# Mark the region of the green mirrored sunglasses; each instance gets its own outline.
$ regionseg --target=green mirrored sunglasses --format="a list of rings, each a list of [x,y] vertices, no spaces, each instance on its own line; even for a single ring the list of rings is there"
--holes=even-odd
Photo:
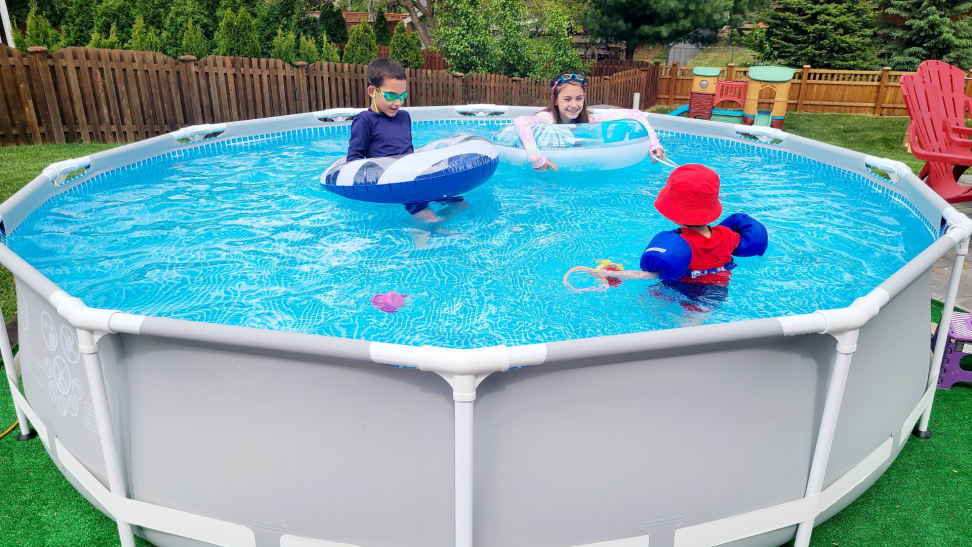
[[[376,89],[376,92],[380,92],[386,101],[393,102],[397,100],[405,101],[408,95],[407,91],[398,94],[388,91],[383,91]]]

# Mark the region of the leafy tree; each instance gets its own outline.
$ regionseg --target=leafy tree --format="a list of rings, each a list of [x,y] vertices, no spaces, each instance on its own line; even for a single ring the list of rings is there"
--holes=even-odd
[[[331,2],[325,1],[320,10],[320,26],[326,34],[328,39],[334,43],[346,43],[348,39],[347,27],[341,11]]]
[[[119,43],[126,43],[130,38],[130,33],[134,23],[135,17],[135,12],[132,3],[128,0],[103,0],[95,9],[94,14],[94,23],[93,28],[103,37],[110,35],[110,29],[113,24],[116,28]]]
[[[367,64],[377,57],[377,46],[373,31],[366,21],[352,27],[349,35],[348,42],[345,48],[343,58],[343,63],[354,64]]]
[[[283,60],[288,63],[294,63],[296,56],[296,38],[292,30],[285,33],[282,28],[278,30],[276,35],[272,41],[271,48],[271,57]]]
[[[142,15],[137,15],[131,33],[131,37],[125,46],[128,49],[140,51],[160,51],[160,44],[158,36],[154,28],[146,26]]]
[[[972,9],[972,0],[925,0],[921,1],[883,0],[879,4],[886,13],[903,20],[899,25],[888,21],[883,30],[887,62],[894,70],[915,71],[922,60],[937,59],[967,69],[972,68],[972,19],[968,15]]]
[[[526,13],[523,3],[519,0],[494,0],[490,12],[494,15],[497,26],[499,37],[497,41],[497,48],[499,55],[498,69],[500,73],[513,77],[521,77],[529,75],[536,65],[534,58],[530,55]]]
[[[246,7],[241,7],[236,17],[235,34],[235,38],[232,51],[232,55],[247,57],[259,57],[261,48],[258,35],[254,21]]]
[[[485,18],[480,0],[444,0],[439,7],[438,20],[440,25],[434,35],[436,42],[453,70],[464,73],[469,72],[491,73],[497,67],[496,44]]]
[[[256,26],[260,42],[265,47],[265,53],[272,53],[273,43],[278,29],[283,29],[285,34],[295,30],[296,22],[306,17],[307,9],[303,0],[261,0],[256,13]]]
[[[324,62],[340,62],[342,59],[337,47],[328,41],[328,37],[325,33],[322,37],[322,46],[320,52],[320,60]]]
[[[425,47],[430,48],[435,45],[432,37],[436,30],[439,26],[437,18],[437,11],[442,2],[441,0],[434,1],[426,0],[388,0],[387,4],[389,8],[400,7],[405,9],[411,17],[412,23],[422,43]]]
[[[320,54],[315,41],[313,38],[300,35],[298,40],[299,44],[297,50],[296,59],[299,61],[303,61],[309,64],[314,63],[320,60]]]
[[[771,53],[762,60],[798,67],[808,63],[821,68],[844,69],[873,69],[879,64],[873,44],[876,29],[875,6],[868,0],[777,0],[771,9],[764,12],[761,18],[768,25],[765,34],[765,42],[760,49]]]
[[[217,33],[215,37],[215,53],[218,55],[234,55],[235,45],[237,37],[237,18],[232,9],[227,8],[223,13]]]
[[[209,50],[209,46],[203,34],[201,27],[194,24],[192,19],[188,19],[183,36],[178,55],[192,55],[199,59],[201,59],[207,55]]]
[[[44,46],[48,48],[49,52],[53,52],[63,47],[65,39],[64,35],[54,29],[45,17],[39,13],[37,4],[29,10],[26,21],[26,32],[20,35],[19,30],[14,36],[14,43],[17,48],[26,52],[30,46]]]
[[[73,0],[71,6],[68,11],[63,29],[65,36],[65,44],[71,46],[83,46],[89,41],[92,28],[92,22],[94,18],[94,10],[95,6],[92,0]]]
[[[390,57],[400,63],[403,67],[410,68],[420,68],[424,62],[421,50],[421,42],[419,37],[414,33],[410,34],[407,32],[404,24],[400,22],[395,26],[395,31],[390,42]]]
[[[598,0],[593,2],[581,13],[580,22],[587,34],[604,40],[625,42],[626,49],[625,54],[627,60],[633,60],[635,50],[640,44],[670,42],[684,38],[701,29],[718,29],[726,24],[726,15],[731,9],[733,0],[712,0],[705,2],[685,2],[681,0]]]
[[[379,10],[374,22],[374,32],[377,45],[389,46],[393,34],[389,31],[387,21],[384,10]]]
[[[163,52],[171,57],[177,57],[181,55],[190,53],[184,53],[183,43],[189,21],[196,21],[206,17],[202,12],[202,8],[196,0],[173,0],[166,16],[161,37]],[[198,33],[203,34],[200,28]]]
[[[563,72],[585,72],[590,68],[589,63],[583,62],[571,38],[572,24],[565,9],[559,3],[552,3],[547,7],[546,18],[546,29],[550,38],[551,58],[551,74]]]
[[[121,42],[118,37],[117,25],[113,24],[110,27],[108,35],[101,35],[98,30],[92,31],[91,38],[86,47],[92,48],[111,49],[121,49]]]

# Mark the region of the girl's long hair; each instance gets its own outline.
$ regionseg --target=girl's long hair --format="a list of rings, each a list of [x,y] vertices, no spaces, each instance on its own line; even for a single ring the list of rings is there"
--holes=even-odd
[[[577,82],[572,81],[559,84],[553,87],[551,95],[551,104],[542,111],[546,112],[550,112],[556,124],[565,123],[590,123],[587,107],[586,87]],[[570,122],[561,122],[560,117],[559,110],[557,106],[557,99],[563,87],[572,83],[580,85],[585,94],[584,101],[584,105],[580,113],[576,119]],[[550,80],[552,87],[556,81],[562,74]]]

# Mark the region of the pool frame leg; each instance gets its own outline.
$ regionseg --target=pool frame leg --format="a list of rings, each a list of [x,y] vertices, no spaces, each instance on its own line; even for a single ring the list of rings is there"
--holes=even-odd
[[[474,405],[477,386],[487,375],[454,375],[449,382],[453,389],[455,429],[455,547],[473,547],[474,443]]]
[[[17,366],[13,354],[9,338],[7,334],[5,319],[0,309],[0,343],[0,356],[2,356],[8,383],[20,430],[17,440],[25,441],[36,437],[37,433],[31,427],[26,415],[17,403],[17,398],[13,396],[14,392],[19,392],[19,386]]]
[[[822,417],[816,440],[806,490],[805,499],[818,495],[821,491],[830,456],[842,401],[853,355],[857,348],[859,329],[833,334],[837,341],[836,349],[837,353],[830,375]],[[798,524],[794,547],[808,547],[815,517],[813,517]]]
[[[98,434],[107,474],[110,491],[117,496],[127,499],[127,488],[115,440],[115,430],[112,423],[100,357],[97,345],[98,336],[88,330],[77,328],[78,344],[84,363],[98,427]],[[118,515],[112,515],[116,522],[122,547],[135,547],[134,533],[131,524],[122,520]]]
[[[965,260],[969,247],[969,238],[967,237],[955,245],[955,252],[949,284],[947,290],[933,354],[930,365],[927,387],[937,386],[945,347],[948,337],[949,326],[953,316],[953,312]],[[929,426],[930,416],[936,390],[933,390],[928,405],[922,413],[919,424],[913,433],[916,437],[924,439],[930,438]]]

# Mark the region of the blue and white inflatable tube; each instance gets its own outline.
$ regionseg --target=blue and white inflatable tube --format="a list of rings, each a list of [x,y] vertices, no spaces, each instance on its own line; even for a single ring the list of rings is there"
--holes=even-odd
[[[643,161],[649,155],[649,136],[647,130],[636,120],[621,119],[585,124],[535,124],[531,128],[541,154],[562,170],[575,171],[609,170],[625,168]],[[528,159],[515,125],[508,125],[492,136],[491,142],[496,145],[501,162],[528,169],[532,167]]]
[[[463,134],[431,142],[412,153],[400,156],[361,159],[348,162],[344,157],[332,163],[319,179],[325,189],[342,196],[363,201],[385,203],[410,203],[427,201],[460,195],[481,185],[492,176],[498,166],[498,153],[496,147],[483,137]]]

